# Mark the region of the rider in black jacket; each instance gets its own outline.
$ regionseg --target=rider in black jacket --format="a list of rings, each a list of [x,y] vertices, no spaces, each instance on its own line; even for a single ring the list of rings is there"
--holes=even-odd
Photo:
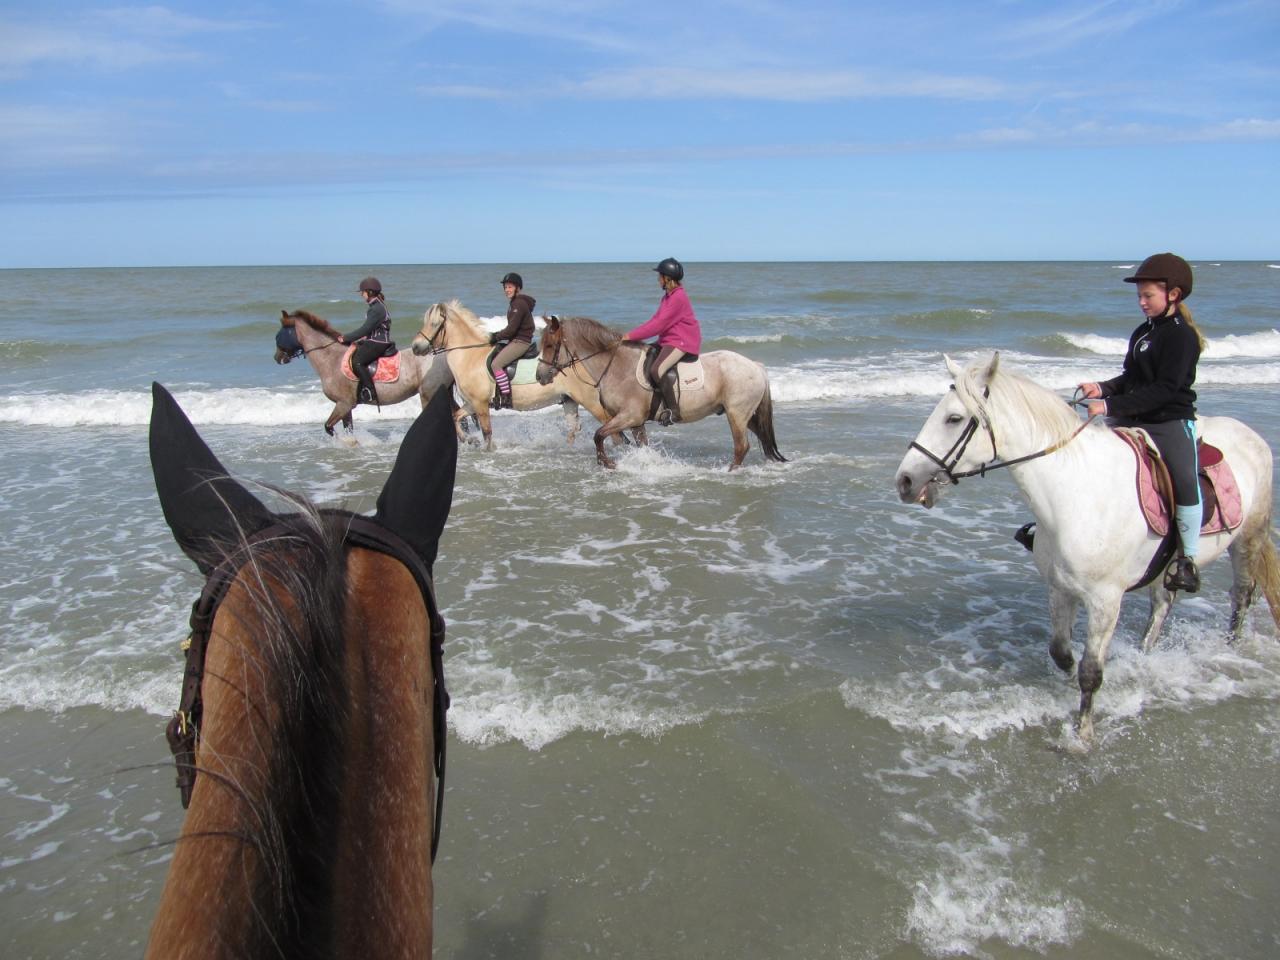
[[[1148,257],[1127,281],[1138,284],[1139,305],[1146,318],[1131,335],[1121,375],[1107,381],[1079,384],[1091,415],[1106,415],[1113,425],[1141,427],[1151,435],[1169,469],[1176,502],[1174,512],[1183,554],[1165,580],[1166,589],[1193,592],[1199,589],[1199,576],[1195,561],[1198,554],[1201,507],[1199,487],[1194,383],[1198,361],[1203,345],[1202,337],[1184,303],[1192,288],[1192,270],[1185,260],[1169,252]]]
[[[359,291],[368,306],[364,323],[356,330],[341,337],[341,342],[358,344],[351,358],[351,368],[358,378],[357,403],[373,404],[377,402],[373,373],[370,368],[381,357],[393,355],[397,348],[391,339],[390,320],[386,307],[381,285],[377,278],[367,277],[359,283]]]

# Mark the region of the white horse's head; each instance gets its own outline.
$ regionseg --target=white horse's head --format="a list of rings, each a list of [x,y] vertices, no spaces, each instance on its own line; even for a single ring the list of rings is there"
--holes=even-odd
[[[995,352],[988,362],[977,362],[965,370],[944,354],[947,368],[953,379],[953,386],[941,399],[910,446],[896,473],[895,485],[900,499],[906,503],[920,503],[928,509],[936,503],[944,487],[958,482],[958,475],[977,469],[995,459],[996,454],[987,399],[992,381],[999,368],[999,353]]]

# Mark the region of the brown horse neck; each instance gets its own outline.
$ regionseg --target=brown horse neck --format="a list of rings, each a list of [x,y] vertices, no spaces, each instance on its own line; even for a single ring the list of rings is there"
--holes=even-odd
[[[324,318],[304,310],[298,310],[286,316],[296,321],[301,320],[314,330],[327,335],[334,339],[338,339],[342,334]]]

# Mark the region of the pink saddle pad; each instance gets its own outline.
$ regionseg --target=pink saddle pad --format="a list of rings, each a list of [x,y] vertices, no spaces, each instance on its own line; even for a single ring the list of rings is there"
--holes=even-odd
[[[1234,529],[1240,525],[1243,515],[1241,495],[1232,470],[1218,449],[1202,442],[1200,476],[1202,500],[1207,507],[1201,530],[1202,534],[1211,534]],[[1153,453],[1147,443],[1145,434],[1119,428],[1116,433],[1128,444],[1135,455],[1138,467],[1136,480],[1138,497],[1145,518],[1151,531],[1162,538],[1168,533],[1170,521],[1169,508],[1156,486],[1153,461]],[[1211,504],[1206,493],[1214,495]],[[1206,483],[1211,489],[1206,492]]]
[[[376,367],[374,377],[374,382],[396,382],[400,376],[400,355],[398,351],[391,356],[379,358]],[[356,381],[357,377],[351,369],[351,358],[355,348],[354,344],[344,353],[340,366],[340,368],[348,380]]]

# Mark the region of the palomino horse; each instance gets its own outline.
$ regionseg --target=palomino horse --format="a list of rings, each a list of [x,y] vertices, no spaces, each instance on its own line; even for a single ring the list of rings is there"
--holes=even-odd
[[[325,396],[336,404],[324,425],[326,432],[332,435],[336,424],[341,421],[349,431],[352,427],[351,411],[355,407],[357,384],[342,372],[342,361],[347,348],[338,342],[339,332],[323,318],[304,310],[289,312],[282,310],[281,329],[276,338],[277,346],[274,356],[277,364],[284,364],[300,355],[305,355],[319,376]],[[417,394],[424,408],[440,387],[448,383],[451,375],[446,365],[422,358],[409,349],[399,351],[400,378],[393,382],[375,382],[379,404],[395,404]]]
[[[1087,619],[1087,636],[1077,675],[1081,697],[1077,728],[1083,740],[1092,737],[1092,699],[1103,680],[1103,667],[1125,592],[1143,582],[1162,539],[1150,532],[1137,500],[1134,453],[1115,432],[1100,424],[1085,425],[1060,397],[1027,379],[1000,369],[998,355],[963,370],[946,358],[955,385],[936,406],[897,470],[896,489],[902,501],[931,507],[946,485],[1007,465],[1036,517],[1033,558],[1050,591],[1051,658],[1068,675],[1073,668],[1072,629],[1077,609],[1083,603]],[[1233,566],[1230,635],[1234,639],[1258,588],[1263,591],[1275,620],[1280,626],[1280,569],[1272,539],[1272,455],[1264,440],[1238,420],[1204,416],[1197,421],[1201,438],[1224,451],[1242,495],[1243,521],[1234,531],[1202,536],[1199,560],[1204,565],[1229,549]],[[1145,652],[1154,646],[1174,598],[1157,575],[1150,585],[1150,616],[1141,644]]]
[[[451,503],[457,450],[445,395],[438,393],[407,433],[372,519],[336,510],[318,510],[290,493],[298,512],[277,515],[231,478],[163,387],[154,386],[150,454],[161,506],[179,545],[210,579],[194,611],[181,709],[169,726],[186,816],[151,932],[148,958],[428,957],[431,951],[433,896],[431,861],[438,832],[447,698],[440,669],[444,624],[435,606],[430,571]]]
[[[649,419],[653,390],[637,378],[637,367],[646,349],[645,345],[623,340],[621,334],[592,319],[578,317],[550,318],[543,333],[538,379],[546,384],[554,376],[563,376],[598,390],[600,402],[609,415],[594,435],[598,462],[611,470],[616,464],[604,451],[604,440],[626,429],[640,427]],[[697,390],[681,391],[679,406],[680,422],[694,422],[714,413],[726,414],[732,435],[734,455],[729,470],[740,467],[749,449],[747,428],[756,434],[766,458],[786,463],[777,446],[773,428],[771,392],[764,365],[731,351],[713,351],[700,356],[706,382]]]
[[[486,449],[492,449],[492,429],[489,406],[495,390],[494,380],[486,365],[490,347],[489,335],[473,312],[466,308],[457,300],[432,305],[425,314],[422,327],[412,342],[413,352],[421,356],[429,353],[445,356],[455,382],[465,402],[464,411],[474,414],[480,426]],[[601,422],[607,418],[594,388],[575,378],[555,377],[532,384],[513,384],[512,389],[512,409],[523,411],[541,409],[557,402],[562,403],[568,430],[568,441],[571,445],[579,429],[578,404],[582,405]],[[643,443],[643,435],[639,434],[636,441]]]

